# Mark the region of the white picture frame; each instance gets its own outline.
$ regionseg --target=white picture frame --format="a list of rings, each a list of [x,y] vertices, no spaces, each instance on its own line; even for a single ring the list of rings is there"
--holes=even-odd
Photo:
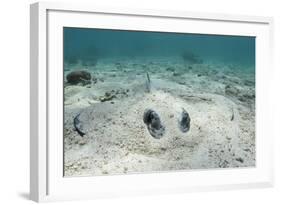
[[[38,202],[58,200],[65,200],[150,194],[175,193],[193,191],[219,190],[240,188],[267,187],[273,186],[273,143],[271,127],[271,114],[266,110],[269,105],[267,96],[270,86],[272,64],[273,28],[273,19],[269,17],[248,16],[178,11],[164,11],[118,8],[99,8],[92,4],[50,3],[43,2],[31,4],[30,27],[30,75],[31,79],[30,88],[30,115],[31,119],[30,136],[30,199]],[[63,178],[62,171],[63,156],[62,151],[62,113],[60,108],[63,104],[62,98],[63,86],[62,70],[56,69],[59,65],[63,65],[61,55],[62,26],[96,27],[117,29],[182,32],[213,34],[245,35],[256,36],[256,117],[256,167],[252,168],[208,170],[197,170],[174,172],[87,177]]]

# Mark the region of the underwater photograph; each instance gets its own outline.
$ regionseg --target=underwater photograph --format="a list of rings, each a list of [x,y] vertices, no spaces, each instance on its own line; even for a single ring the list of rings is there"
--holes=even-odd
[[[165,32],[117,30],[106,29],[63,27],[64,114],[64,129],[63,133],[64,147],[64,177],[70,177],[126,174],[192,170],[255,167],[256,162],[255,127],[255,37]]]

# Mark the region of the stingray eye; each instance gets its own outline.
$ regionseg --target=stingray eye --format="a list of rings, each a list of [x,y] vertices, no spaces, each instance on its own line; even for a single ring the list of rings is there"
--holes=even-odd
[[[165,127],[162,123],[158,114],[158,113],[151,109],[146,109],[143,116],[143,120],[144,122],[147,126],[147,128],[151,136],[157,139],[159,139],[164,136],[165,131]]]
[[[146,124],[150,123],[152,119],[151,120],[152,116],[151,116],[154,111],[151,109],[146,109],[143,116],[143,122]]]

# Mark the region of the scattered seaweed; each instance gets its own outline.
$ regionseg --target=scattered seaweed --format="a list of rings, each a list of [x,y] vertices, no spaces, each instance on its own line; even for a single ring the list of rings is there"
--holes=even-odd
[[[107,95],[99,97],[99,100],[102,102],[111,101],[114,97],[115,99],[115,95]]]
[[[232,96],[238,96],[239,92],[238,88],[234,86],[230,85],[226,85],[225,88],[225,94]]]
[[[102,102],[110,101],[114,99],[115,98],[121,98],[128,97],[129,95],[130,90],[128,89],[120,89],[116,90],[106,91],[104,95],[99,97],[99,100]],[[110,102],[113,104],[114,104],[114,102]]]
[[[186,100],[193,99],[195,99],[205,101],[213,101],[211,100],[213,99],[204,97],[192,95],[179,95],[179,97],[181,97]]]

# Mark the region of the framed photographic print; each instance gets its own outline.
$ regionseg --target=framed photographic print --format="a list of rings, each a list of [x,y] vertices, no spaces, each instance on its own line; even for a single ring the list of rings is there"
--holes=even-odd
[[[50,3],[37,3],[31,5],[31,169],[30,197],[34,201],[45,201],[122,196],[238,188],[265,187],[273,185],[272,142],[268,96],[272,65],[272,19],[268,17],[260,17],[176,11],[164,11],[112,8],[98,8],[93,5]]]

